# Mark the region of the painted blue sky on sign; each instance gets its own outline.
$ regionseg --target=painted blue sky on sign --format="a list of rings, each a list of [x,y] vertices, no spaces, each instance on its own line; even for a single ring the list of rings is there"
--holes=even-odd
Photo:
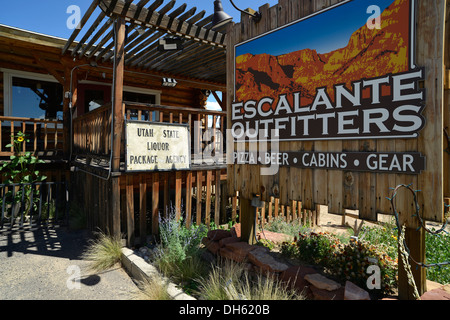
[[[395,1],[393,0],[351,0],[318,14],[306,18],[281,29],[267,34],[236,46],[236,57],[243,54],[250,53],[254,55],[264,53],[276,56],[307,48],[314,49],[319,53],[327,53],[346,46],[353,32],[363,26],[372,15],[372,11],[367,12],[368,7],[372,5],[377,5],[381,12]]]

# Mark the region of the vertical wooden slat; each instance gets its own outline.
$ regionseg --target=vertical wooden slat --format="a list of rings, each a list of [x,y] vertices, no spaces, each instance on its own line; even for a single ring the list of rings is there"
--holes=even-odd
[[[298,214],[297,218],[298,222],[301,222],[302,212],[302,203],[301,201],[297,201],[297,210]]]
[[[26,124],[23,120],[22,125],[22,133],[25,134],[26,134]],[[23,141],[22,146],[22,151],[25,152],[26,150],[26,141],[27,140]]]
[[[210,226],[211,218],[211,213],[210,215],[211,209],[211,188],[212,172],[211,170],[207,170],[206,173],[206,194],[205,213],[205,223],[209,229]]]
[[[170,186],[170,182],[169,177],[170,179],[170,174],[167,172],[165,172],[163,176],[164,176],[164,197],[163,210],[163,214],[165,218],[168,218],[170,211],[170,196],[169,192]]]
[[[159,173],[155,172],[153,173],[152,174],[152,234],[156,236],[159,232],[159,209],[158,211],[159,205]]]
[[[215,214],[214,221],[217,227],[220,223],[220,213],[221,209],[220,205],[221,193],[220,195],[221,191],[220,185],[221,187],[220,180],[220,170],[216,170],[215,173]]]
[[[196,224],[199,225],[201,224],[202,203],[202,171],[197,171],[196,184]]]
[[[135,231],[134,208],[134,203],[133,180],[133,176],[131,175],[127,175],[126,180],[126,192],[127,214],[127,242],[128,246],[132,246],[134,245],[135,235]]]
[[[274,200],[274,218],[276,219],[278,218],[279,208],[279,198],[275,197]]]
[[[191,227],[192,211],[192,171],[188,171],[186,174],[186,209],[185,207],[186,213],[186,225],[189,229],[190,225]]]
[[[273,205],[273,197],[271,196],[269,200],[268,207],[268,222],[271,222],[272,221]]]
[[[14,134],[15,136],[14,129],[14,121],[11,121],[10,123],[11,131],[10,129],[11,133],[11,137],[10,139],[11,147],[10,149],[13,154],[14,152]]]
[[[181,216],[181,208],[182,188],[182,172],[180,171],[176,171],[175,177],[176,175],[175,186],[175,202],[176,218],[177,222],[180,218]]]
[[[142,174],[139,178],[140,179],[139,186],[139,196],[140,202],[139,200],[140,222],[139,220],[140,226],[140,241],[141,245],[145,244],[146,240],[147,228],[146,229],[147,223],[147,216],[146,218],[147,212],[147,183],[146,179],[147,175]]]

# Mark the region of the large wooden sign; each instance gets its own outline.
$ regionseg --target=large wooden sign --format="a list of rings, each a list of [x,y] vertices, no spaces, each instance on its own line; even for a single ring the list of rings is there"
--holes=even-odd
[[[235,45],[235,99],[231,111],[233,135],[237,139],[245,139],[251,129],[264,131],[263,139],[269,136],[270,130],[278,129],[280,141],[385,138],[416,137],[426,123],[422,113],[424,106],[425,90],[419,87],[419,82],[424,80],[426,70],[416,67],[414,61],[414,0],[370,0],[370,7],[367,0],[354,0],[344,2],[239,44]],[[368,9],[375,11],[373,23],[367,13]]]
[[[330,212],[341,213],[346,209],[358,209],[361,217],[376,221],[378,213],[392,213],[388,198],[393,187],[399,184],[412,184],[417,190],[423,216],[426,220],[442,221],[444,193],[450,194],[450,183],[443,173],[447,171],[445,163],[444,123],[449,126],[450,120],[444,115],[448,107],[444,97],[444,46],[446,0],[430,0],[280,0],[276,6],[260,6],[261,21],[256,23],[244,15],[228,32],[228,59],[228,82],[231,86],[228,92],[228,127],[233,138],[232,162],[229,167],[229,190],[249,199],[258,193],[264,201],[276,196],[285,206],[294,200],[311,209],[317,204],[328,205]],[[405,212],[411,208],[410,199],[403,199],[397,208]],[[261,174],[263,170],[275,164],[279,167],[271,174]]]
[[[190,149],[189,130],[187,125],[138,121],[126,121],[126,171],[154,171],[183,170],[190,169],[191,161]]]

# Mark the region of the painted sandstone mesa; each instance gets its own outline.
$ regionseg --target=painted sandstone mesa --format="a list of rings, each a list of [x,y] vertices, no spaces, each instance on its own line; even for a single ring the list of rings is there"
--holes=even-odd
[[[236,58],[236,101],[258,100],[264,97],[270,97],[276,99],[279,95],[284,93],[301,92],[301,105],[312,104],[317,88],[326,86],[329,97],[333,101],[334,93],[333,84],[345,84],[347,88],[351,89],[351,82],[366,78],[372,78],[392,73],[397,73],[409,70],[409,25],[403,21],[409,21],[409,0],[396,0],[381,13],[381,29],[369,29],[365,24],[353,33],[345,47],[323,54],[319,54],[313,49],[305,49],[278,56],[274,56],[267,54],[243,54]],[[382,95],[389,95],[391,88],[387,85],[383,85]],[[370,88],[365,88],[362,93],[363,98],[370,98]]]

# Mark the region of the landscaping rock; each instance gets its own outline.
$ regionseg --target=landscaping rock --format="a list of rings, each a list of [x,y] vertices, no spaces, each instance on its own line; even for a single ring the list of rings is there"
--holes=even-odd
[[[238,254],[242,255],[247,256],[248,252],[252,251],[253,250],[258,247],[241,241],[242,242],[239,242],[229,243],[225,245],[226,248]]]
[[[220,247],[224,247],[227,244],[231,243],[240,242],[240,238],[239,238],[232,236],[230,237],[224,238],[218,241]]]
[[[371,300],[368,292],[349,281],[346,281],[345,287],[344,300]]]
[[[344,299],[344,295],[345,289],[341,287],[335,290],[329,291],[331,290],[321,289],[314,286],[311,286],[310,289],[311,289],[314,300],[342,300]]]
[[[229,230],[215,229],[216,230],[212,230],[207,233],[207,237],[211,240],[218,241],[222,239],[227,238],[232,236],[231,232]]]
[[[265,239],[270,241],[274,243],[280,244],[286,241],[289,241],[293,239],[293,237],[289,235],[281,233],[272,232],[270,231],[265,230],[261,232],[260,231],[257,235],[257,238],[258,240]]]
[[[230,231],[232,235],[233,236],[239,238],[241,238],[241,224],[239,223],[235,224],[230,230]]]
[[[290,267],[280,274],[280,280],[287,283],[289,286],[293,286],[298,292],[303,293],[308,297],[311,297],[312,291],[308,288],[312,285],[303,278],[308,274],[314,274],[318,272],[314,269],[309,267],[303,266],[293,266]]]
[[[220,248],[218,241],[214,241],[209,239],[210,238],[204,237],[202,240],[202,242],[209,251],[214,254],[217,254]]]
[[[317,274],[309,274],[304,277],[305,281],[306,280],[314,286],[319,289],[327,290],[329,291],[333,291],[338,289],[342,286],[340,284],[332,280],[325,277],[320,274],[316,273]]]
[[[284,271],[288,269],[287,265],[276,260],[269,254],[267,248],[262,247],[253,250],[248,253],[248,258],[251,263],[260,268],[261,271],[266,272],[279,273]]]
[[[224,258],[234,260],[232,261],[238,262],[240,263],[245,261],[246,257],[246,253],[245,255],[235,252],[231,250],[226,247],[223,247],[219,249],[219,255]]]
[[[448,285],[447,284],[447,289],[444,285],[443,287],[431,290],[426,292],[421,296],[421,300],[450,300],[450,291],[448,288],[450,288],[450,285]]]

